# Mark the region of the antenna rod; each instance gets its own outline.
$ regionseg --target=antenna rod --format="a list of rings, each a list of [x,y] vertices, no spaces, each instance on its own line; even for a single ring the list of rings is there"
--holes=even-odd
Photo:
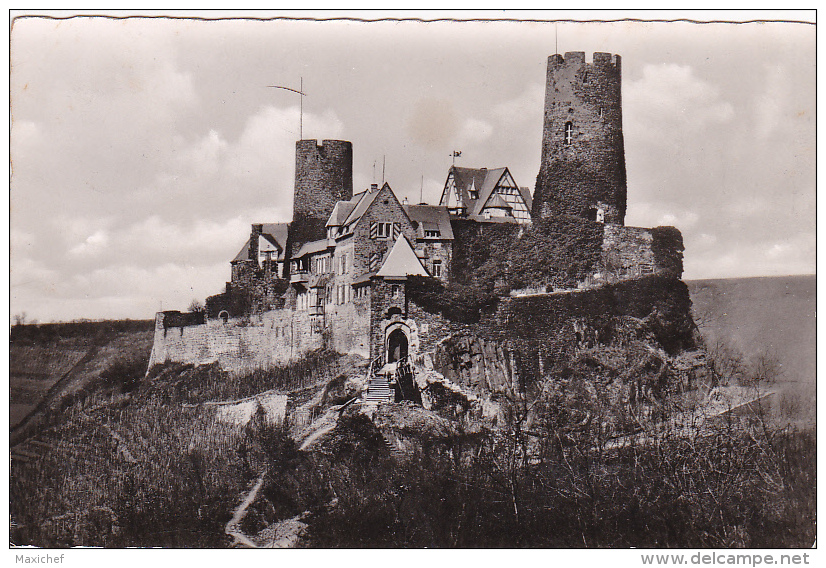
[[[306,93],[303,92],[303,76],[300,79],[300,89],[298,90],[288,87],[276,85],[268,85],[267,88],[281,89],[289,91],[298,94],[302,97],[306,96]],[[303,97],[300,100],[300,139],[303,139]]]
[[[423,173],[421,177],[420,195],[420,199],[419,204],[423,203]]]
[[[383,159],[382,176],[382,187],[385,183],[385,169],[386,159],[386,155],[383,155]]]
[[[559,54],[558,47],[558,23],[555,23],[555,54]]]
[[[303,140],[303,96],[300,99],[300,140]],[[303,75],[300,79],[300,91],[302,95],[303,95]]]

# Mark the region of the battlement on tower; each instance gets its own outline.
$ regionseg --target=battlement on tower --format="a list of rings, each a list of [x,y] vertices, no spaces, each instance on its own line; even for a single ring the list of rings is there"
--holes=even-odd
[[[603,52],[593,52],[592,63],[587,63],[585,58],[586,56],[585,52],[577,51],[572,52],[566,52],[564,56],[557,54],[549,56],[548,61],[549,69],[553,67],[574,66],[586,66],[604,69],[609,68],[617,71],[621,71],[621,56]]]

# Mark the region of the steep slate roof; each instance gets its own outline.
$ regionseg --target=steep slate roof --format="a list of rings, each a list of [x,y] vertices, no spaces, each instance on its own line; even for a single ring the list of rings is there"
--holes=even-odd
[[[352,212],[356,205],[356,203],[349,201],[340,201],[337,202],[331,215],[326,225],[327,227],[334,226],[342,226],[347,218]]]
[[[304,255],[316,253],[324,251],[328,248],[328,243],[327,239],[323,239],[309,242],[303,244],[299,250],[292,258],[298,259],[304,256]]]
[[[424,230],[439,230],[440,234],[439,240],[453,240],[454,236],[452,230],[449,213],[446,206],[420,205],[405,205],[403,207],[411,221],[418,223],[417,234],[417,238],[424,238]]]
[[[418,258],[406,237],[402,234],[396,241],[382,266],[375,276],[382,277],[404,277],[412,275],[430,276]]]
[[[386,187],[389,189],[389,186],[386,182],[382,188],[375,191],[365,191],[353,197],[353,201],[355,201],[355,206],[349,215],[342,224],[345,226],[358,220],[364,214],[380,192]]]
[[[262,234],[271,236],[282,250],[286,250],[289,224],[287,223],[264,223],[262,226]]]
[[[235,262],[240,261],[249,260],[249,251],[250,239],[247,239],[246,243],[243,246],[239,253],[235,256],[231,262]]]
[[[484,169],[466,168],[453,166],[451,170],[456,188],[461,192],[462,199],[470,215],[478,214],[482,208],[504,173],[507,168]],[[479,197],[478,199],[471,199],[469,191],[470,187],[475,187]]]

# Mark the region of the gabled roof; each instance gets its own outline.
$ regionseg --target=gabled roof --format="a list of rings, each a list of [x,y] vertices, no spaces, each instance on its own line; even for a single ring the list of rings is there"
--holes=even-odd
[[[278,250],[278,260],[283,260],[284,252],[286,248],[288,225],[287,223],[267,223],[262,225],[262,231],[261,236]],[[250,260],[249,256],[250,246],[250,239],[247,240],[243,247],[231,262]]]
[[[450,222],[450,216],[447,207],[442,206],[424,205],[404,205],[404,209],[411,221],[418,224],[417,233],[417,238],[424,238],[424,229],[430,230],[437,229],[440,233],[439,240],[453,240],[454,236]]]
[[[286,249],[289,225],[288,223],[264,223],[262,226],[262,235],[267,235],[271,236],[281,249],[282,251]]]
[[[506,203],[504,199],[498,193],[491,197],[488,201],[484,206],[484,208],[491,208],[512,209],[512,207]]]
[[[360,219],[374,201],[378,194],[386,188],[390,189],[389,185],[386,182],[383,187],[375,191],[366,191],[355,195],[352,201],[355,201],[355,206],[349,215],[342,224],[345,226],[350,224]]]
[[[461,198],[469,214],[477,214],[487,200],[507,169],[507,168],[497,168],[489,170],[485,168],[477,169],[452,166],[449,175],[452,174],[455,187],[460,193]],[[478,193],[478,199],[471,199],[470,188],[474,188]]]
[[[356,203],[349,201],[341,201],[337,202],[331,215],[326,225],[327,227],[334,226],[340,226],[344,225],[347,218],[352,212],[356,205]]]
[[[514,180],[507,167],[503,167],[491,169],[481,168],[468,168],[452,166],[449,171],[448,178],[445,185],[445,192],[452,177],[455,188],[459,193],[468,215],[480,215],[494,191],[506,174]],[[516,186],[529,212],[532,206],[532,200],[528,188]],[[472,199],[470,193],[472,187],[478,192],[478,199]],[[444,191],[440,205],[447,205]]]
[[[260,234],[259,237],[258,247],[259,253],[264,252],[270,251],[279,253],[278,256],[281,256],[283,249],[271,235],[264,234]]]
[[[418,258],[406,237],[402,234],[394,244],[390,252],[376,276],[383,277],[404,277],[412,275],[430,276]]]

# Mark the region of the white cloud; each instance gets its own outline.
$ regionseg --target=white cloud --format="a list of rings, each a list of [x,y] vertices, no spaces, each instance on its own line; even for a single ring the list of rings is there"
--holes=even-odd
[[[467,144],[475,144],[486,141],[492,136],[493,130],[493,126],[489,123],[480,119],[469,118],[464,121],[457,137],[457,142],[460,146]]]
[[[691,131],[698,131],[710,124],[726,123],[734,117],[734,108],[729,102],[722,100],[717,87],[695,76],[692,67],[673,64],[661,65],[646,65],[643,69],[643,76],[638,80],[625,82],[623,93],[625,126],[631,125],[633,129],[650,130],[649,136],[674,135],[674,126]]]
[[[519,96],[496,105],[493,109],[493,114],[504,126],[513,127],[528,124],[542,123],[543,115],[545,88],[544,83],[533,83],[526,87]]]
[[[767,66],[765,71],[766,83],[764,92],[754,97],[753,106],[754,110],[755,130],[758,136],[762,139],[766,138],[781,125],[783,117],[794,111],[789,103],[791,91],[788,78],[781,66]]]
[[[98,253],[105,249],[109,242],[109,236],[104,230],[98,230],[87,238],[81,243],[69,249],[69,253],[75,255],[85,255],[90,256]]]

